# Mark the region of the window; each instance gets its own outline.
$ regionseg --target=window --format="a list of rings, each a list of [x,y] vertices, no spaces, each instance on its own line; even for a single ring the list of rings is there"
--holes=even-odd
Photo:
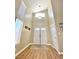
[[[23,22],[17,18],[16,17],[15,29],[15,44],[19,44],[20,42],[21,33],[23,25]]]
[[[35,16],[36,18],[41,19],[45,17],[45,13],[36,13]]]

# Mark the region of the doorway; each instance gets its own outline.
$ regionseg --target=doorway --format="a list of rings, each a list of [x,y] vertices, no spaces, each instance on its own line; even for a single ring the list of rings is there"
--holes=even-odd
[[[47,44],[47,35],[46,28],[35,28],[34,31],[34,41],[32,41],[36,44]]]

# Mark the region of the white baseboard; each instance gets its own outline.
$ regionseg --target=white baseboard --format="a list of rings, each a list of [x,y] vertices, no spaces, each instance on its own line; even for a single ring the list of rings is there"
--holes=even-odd
[[[25,46],[25,47],[15,54],[15,57],[18,55],[29,46],[32,45],[37,44],[35,45],[39,45],[36,43],[29,43],[29,44]],[[50,45],[51,47],[51,44],[41,44],[44,45]]]
[[[63,55],[63,52],[60,52],[60,55]]]
[[[15,54],[15,57],[18,55],[29,46],[34,44],[37,45],[39,44],[35,43],[29,43],[29,44],[25,46],[25,47]],[[44,45],[48,45],[52,47],[52,45],[50,44],[41,44]],[[63,52],[56,51],[60,54],[63,54]]]
[[[31,43],[32,45],[36,44],[34,45],[41,45],[37,43]],[[43,45],[50,45],[51,47],[51,44],[40,44]]]
[[[61,52],[55,48],[58,53],[58,54],[62,55],[64,53],[62,52]],[[52,48],[52,45],[51,46]],[[54,47],[53,46],[53,48],[54,48]]]
[[[15,54],[15,57],[18,55],[29,46],[32,44],[30,42],[29,44],[25,46],[25,47]]]

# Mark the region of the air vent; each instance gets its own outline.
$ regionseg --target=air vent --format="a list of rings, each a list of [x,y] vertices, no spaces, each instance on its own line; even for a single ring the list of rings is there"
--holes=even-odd
[[[29,29],[32,29],[27,26],[25,26],[25,29],[31,30]]]

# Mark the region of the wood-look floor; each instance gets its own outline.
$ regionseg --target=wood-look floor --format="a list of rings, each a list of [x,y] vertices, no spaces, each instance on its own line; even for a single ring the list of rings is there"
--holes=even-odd
[[[45,46],[33,45],[34,46],[30,46],[27,50],[26,48],[22,53],[15,57],[17,58],[14,59],[60,59],[60,57],[56,50],[55,49],[50,47],[51,46]]]

